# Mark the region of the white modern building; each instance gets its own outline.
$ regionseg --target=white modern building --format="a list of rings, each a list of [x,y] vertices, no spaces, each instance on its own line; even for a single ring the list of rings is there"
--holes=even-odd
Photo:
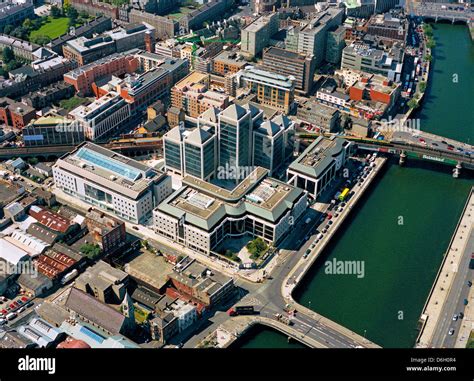
[[[161,203],[154,211],[154,228],[157,233],[200,253],[208,254],[218,246],[225,239],[249,235],[262,238],[269,243],[276,244],[288,233],[307,207],[307,198],[303,190],[268,177],[268,170],[258,167],[231,191],[193,177],[187,176],[183,179],[183,186]]]
[[[326,189],[337,173],[345,164],[348,159],[352,155],[353,143],[344,139],[333,137],[329,139],[324,137],[319,137],[291,164],[287,170],[288,183],[305,190],[314,200]]]
[[[83,128],[86,137],[91,140],[96,140],[107,135],[112,132],[120,125],[127,121],[131,115],[130,104],[127,102],[115,92],[110,92],[86,106],[82,105],[71,111],[69,115],[74,118],[78,128]]]
[[[153,208],[172,193],[171,179],[167,176],[153,168],[147,166],[125,156],[91,143],[83,143],[74,150],[60,158],[53,167],[53,176],[57,187],[66,193],[83,201],[112,213],[125,220],[135,223],[139,223],[151,216]]]

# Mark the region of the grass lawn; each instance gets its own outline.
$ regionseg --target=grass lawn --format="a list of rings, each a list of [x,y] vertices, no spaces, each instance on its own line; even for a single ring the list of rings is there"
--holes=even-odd
[[[56,18],[48,17],[48,21],[42,25],[40,29],[30,32],[30,38],[31,38],[37,35],[44,35],[49,37],[52,39],[56,38],[62,35],[68,31],[68,26],[69,18],[65,17]]]
[[[471,330],[469,338],[467,343],[466,348],[469,348],[474,349],[474,330]]]
[[[73,97],[65,100],[61,100],[60,102],[60,106],[68,111],[70,111],[84,103],[89,102],[88,98],[83,98],[76,96]]]
[[[183,16],[186,14],[191,12],[195,10],[187,7],[179,7],[179,10],[177,10],[167,15],[173,19],[178,20]]]

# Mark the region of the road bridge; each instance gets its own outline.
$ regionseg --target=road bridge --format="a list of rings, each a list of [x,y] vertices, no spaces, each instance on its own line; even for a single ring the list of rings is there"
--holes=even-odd
[[[472,8],[468,4],[450,3],[445,3],[417,2],[410,0],[412,1],[407,1],[406,5],[407,13],[413,16],[420,17],[427,20],[429,19],[436,22],[441,21],[447,21],[452,23],[461,22],[468,24],[473,21],[473,15]]]

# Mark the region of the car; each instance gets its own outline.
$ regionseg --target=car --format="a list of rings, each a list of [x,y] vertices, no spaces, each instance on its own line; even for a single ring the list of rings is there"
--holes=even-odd
[[[21,301],[24,302],[28,302],[29,300],[27,297],[23,296],[22,298],[21,296]]]
[[[463,152],[464,150],[462,148],[458,147],[455,149],[459,152]]]
[[[434,142],[432,142],[432,145],[435,146],[439,146],[438,143]]]
[[[25,311],[26,310],[26,306],[21,307],[20,309],[18,309],[17,313],[21,313]]]
[[[334,217],[337,218],[339,215],[339,213],[335,213]]]
[[[451,337],[454,333],[456,331],[454,329],[450,329],[448,333]]]
[[[0,326],[6,324],[7,320],[6,322],[6,319],[2,319],[4,318],[0,319]]]
[[[442,140],[441,143],[448,145],[448,143],[444,140]]]
[[[452,146],[448,146],[447,149],[451,151],[455,150],[454,149]]]
[[[332,225],[333,223],[333,221],[329,221],[328,224],[328,225]]]
[[[464,305],[468,305],[468,300],[466,299],[464,299],[463,303]]]
[[[461,311],[458,315],[459,319],[463,319],[464,317],[464,315]]]
[[[327,232],[327,228],[324,228],[322,231],[322,233],[326,233]]]
[[[468,287],[471,287],[472,286],[472,282],[470,281],[468,281],[467,284]]]
[[[133,229],[138,231],[140,229],[136,226],[132,226]]]
[[[453,321],[457,321],[458,317],[457,313],[456,315],[455,313],[452,318]]]
[[[34,304],[31,300],[27,305],[26,303],[26,307],[29,308],[33,306]]]

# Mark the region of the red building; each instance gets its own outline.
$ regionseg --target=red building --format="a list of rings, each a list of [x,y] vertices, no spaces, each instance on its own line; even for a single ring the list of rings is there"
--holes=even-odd
[[[126,231],[124,222],[118,219],[108,215],[96,209],[92,209],[86,216],[86,225],[95,242],[97,242],[105,255],[112,253],[124,245],[126,241]]]
[[[139,67],[139,60],[132,55],[125,52],[126,53],[116,53],[94,62],[71,71],[64,75],[64,81],[73,85],[78,93],[85,95],[90,95],[93,90],[93,86],[97,79],[113,75],[116,76],[120,76],[127,73],[130,74],[134,73]]]
[[[15,101],[9,98],[0,98],[0,122],[2,122],[6,125],[20,129],[24,128],[30,121],[36,118],[36,110],[28,105]]]

